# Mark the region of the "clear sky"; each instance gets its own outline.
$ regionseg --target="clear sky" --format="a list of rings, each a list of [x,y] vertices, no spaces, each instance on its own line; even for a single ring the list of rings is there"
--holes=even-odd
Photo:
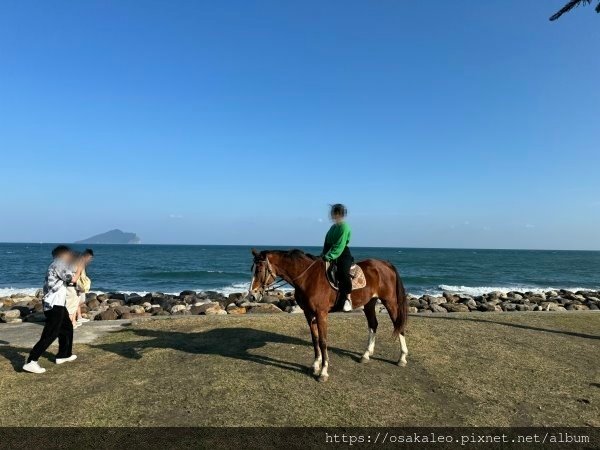
[[[320,245],[327,228],[328,203],[342,202],[348,205],[355,245],[439,247],[600,249],[600,18],[591,7],[578,8],[552,24],[547,18],[566,0],[408,1],[116,1],[12,1],[3,2],[0,20],[0,241],[33,242],[71,241],[116,228],[138,233],[145,243]]]

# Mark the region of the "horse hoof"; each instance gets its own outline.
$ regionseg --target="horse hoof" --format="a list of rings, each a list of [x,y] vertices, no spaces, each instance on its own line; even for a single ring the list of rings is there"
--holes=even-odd
[[[312,373],[314,375],[312,376],[318,377],[320,373],[320,370],[313,369]]]
[[[402,360],[398,361],[397,365],[400,367],[405,367],[407,365],[407,361],[403,361]]]
[[[368,363],[370,360],[370,358],[367,358],[363,356],[362,358],[361,356],[360,363]]]
[[[320,382],[324,382],[328,381],[329,376],[327,375],[321,375],[318,377],[318,381]]]

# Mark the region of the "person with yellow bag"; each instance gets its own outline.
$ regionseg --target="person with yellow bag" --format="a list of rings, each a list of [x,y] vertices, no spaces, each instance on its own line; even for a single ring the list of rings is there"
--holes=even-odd
[[[87,275],[86,271],[86,267],[90,264],[94,256],[93,250],[88,248],[81,254],[80,259],[83,263],[83,269],[77,283],[77,292],[79,296],[79,304],[77,310],[77,314],[76,327],[80,327],[82,323],[89,322],[89,319],[82,317],[81,309],[81,305],[86,303],[86,294],[90,292],[91,286],[91,279]]]

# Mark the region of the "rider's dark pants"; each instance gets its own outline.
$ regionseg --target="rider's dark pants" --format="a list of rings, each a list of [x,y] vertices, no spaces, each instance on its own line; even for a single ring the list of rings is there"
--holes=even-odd
[[[338,279],[339,283],[339,293],[342,298],[346,298],[348,294],[350,294],[352,290],[352,283],[350,275],[350,269],[354,261],[354,260],[348,247],[346,247],[342,253],[335,262],[337,268],[336,275]]]

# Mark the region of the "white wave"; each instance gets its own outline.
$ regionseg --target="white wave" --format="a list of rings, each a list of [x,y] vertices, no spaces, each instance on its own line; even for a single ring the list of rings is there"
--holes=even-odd
[[[41,288],[39,287],[25,288],[18,288],[9,287],[5,288],[0,288],[0,297],[9,297],[14,294],[18,294],[35,295],[36,291]]]
[[[452,293],[469,295],[470,296],[476,296],[485,294],[496,291],[497,292],[507,293],[512,291],[525,292],[541,293],[549,291],[556,291],[563,289],[573,292],[580,291],[591,291],[596,289],[578,287],[564,288],[549,287],[545,288],[526,286],[479,286],[475,287],[465,286],[439,285],[438,287],[442,292],[445,291]]]

